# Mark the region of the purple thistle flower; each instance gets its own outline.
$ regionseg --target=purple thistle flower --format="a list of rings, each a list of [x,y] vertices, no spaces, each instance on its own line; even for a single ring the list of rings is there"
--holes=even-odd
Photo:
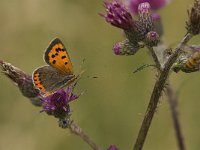
[[[103,15],[101,14],[105,19],[107,22],[114,26],[125,30],[129,30],[133,28],[134,26],[134,21],[131,15],[125,7],[120,1],[116,0],[115,0],[111,2],[104,2],[104,5],[106,9],[107,13],[108,14]]]
[[[70,108],[69,103],[72,101],[76,100],[80,95],[75,95],[72,93],[74,88],[74,85],[72,85],[68,87],[66,91],[64,89],[60,89],[54,93],[50,95],[43,98],[42,102],[43,110],[40,112],[44,112],[45,111],[48,115],[52,115],[56,117],[57,118],[64,118],[69,115],[70,115]]]
[[[128,4],[131,11],[136,14],[138,13],[138,5],[141,3],[147,2],[151,5],[152,9],[152,10],[156,10],[163,7],[167,4],[168,4],[169,0],[129,0],[129,4]]]
[[[107,150],[119,150],[115,145],[111,145]]]

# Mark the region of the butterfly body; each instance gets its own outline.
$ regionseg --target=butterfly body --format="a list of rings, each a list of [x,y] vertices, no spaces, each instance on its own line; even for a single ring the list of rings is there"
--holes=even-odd
[[[73,67],[66,49],[60,39],[56,38],[50,44],[46,50],[44,54],[44,59],[45,61],[48,65],[43,66],[36,69],[33,73],[33,82],[36,88],[38,88],[40,90],[41,94],[45,94],[54,92],[56,90],[65,86],[67,86],[75,81],[79,76],[74,75],[73,71]]]

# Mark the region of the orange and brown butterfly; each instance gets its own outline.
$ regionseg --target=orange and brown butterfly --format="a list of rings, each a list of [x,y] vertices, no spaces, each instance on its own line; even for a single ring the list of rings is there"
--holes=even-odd
[[[56,38],[51,41],[51,42],[44,54],[44,59],[45,61],[48,65],[43,66],[36,69],[33,73],[32,77],[35,87],[39,89],[42,95],[47,95],[65,86],[67,86],[74,82],[79,78],[80,74],[78,75],[74,75],[73,71],[73,67],[70,58],[66,49],[64,45],[61,41],[60,39]]]

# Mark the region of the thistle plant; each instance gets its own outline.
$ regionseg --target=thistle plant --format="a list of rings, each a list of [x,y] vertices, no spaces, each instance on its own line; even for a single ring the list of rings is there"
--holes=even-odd
[[[176,109],[177,105],[177,99],[168,80],[171,71],[177,72],[182,71],[188,73],[199,71],[200,61],[200,55],[199,46],[192,46],[187,44],[193,37],[199,34],[200,26],[199,28],[200,22],[200,4],[199,0],[195,0],[192,8],[188,10],[188,19],[186,22],[186,29],[187,31],[181,41],[177,45],[174,49],[168,47],[163,43],[161,38],[164,34],[161,20],[161,16],[156,12],[156,9],[161,8],[169,2],[165,0],[152,1],[144,0],[132,0],[128,1],[128,5],[127,9],[123,3],[117,0],[110,1],[105,4],[106,12],[104,16],[105,20],[113,26],[112,22],[116,20],[122,24],[124,27],[114,26],[124,30],[123,31],[125,35],[125,39],[123,42],[119,42],[113,46],[114,54],[119,55],[133,55],[141,49],[141,48],[146,47],[149,51],[154,61],[156,70],[157,70],[156,75],[157,78],[155,83],[143,121],[135,143],[134,144],[134,150],[140,150],[142,149],[154,115],[160,98],[164,90],[168,97],[176,135],[179,150],[184,150],[185,146],[182,133],[180,124]],[[126,13],[121,13],[115,14],[115,10],[119,8],[123,8]],[[119,15],[125,18],[125,14],[130,17],[129,22],[124,20],[120,19]],[[127,22],[131,25],[130,29],[124,28]],[[112,20],[110,17],[109,13],[112,13]],[[167,47],[164,50],[163,47]],[[139,19],[132,19],[137,18]]]
[[[66,89],[61,88],[51,94],[45,95],[40,94],[39,90],[34,86],[33,81],[31,76],[20,69],[2,60],[0,60],[0,67],[2,71],[2,73],[6,76],[18,87],[22,94],[24,96],[29,99],[33,106],[41,107],[40,113],[45,112],[47,115],[52,116],[58,119],[58,126],[64,129],[68,129],[74,134],[78,136],[86,142],[92,149],[96,150],[100,150],[100,149],[92,139],[71,119],[72,112],[71,114],[70,103],[73,101],[77,100],[83,93],[78,94],[78,95],[73,93],[73,91],[77,83],[77,82],[68,86]]]
[[[159,100],[162,94],[165,93],[168,99],[169,104],[177,141],[178,149],[185,150],[185,145],[180,122],[177,113],[177,96],[173,90],[172,85],[168,80],[171,73],[177,73],[181,72],[186,73],[191,73],[199,71],[200,61],[200,45],[189,45],[188,42],[194,37],[199,35],[200,31],[200,0],[194,0],[194,4],[188,11],[188,19],[185,24],[186,28],[186,33],[174,49],[168,46],[161,40],[164,35],[164,31],[161,16],[155,11],[165,6],[170,2],[167,0],[130,0],[126,3],[118,0],[104,1],[105,13],[100,14],[106,22],[114,27],[119,28],[124,34],[124,40],[114,44],[112,49],[114,54],[117,56],[129,56],[134,57],[135,54],[146,48],[153,60],[153,65],[146,65],[146,67],[153,66],[156,71],[155,73],[156,79],[142,123],[133,147],[134,150],[139,150],[143,149],[154,115],[158,106]],[[0,59],[0,66],[2,73],[12,81],[18,88],[24,97],[25,96],[35,106],[40,107],[40,112],[56,119],[58,123],[58,126],[64,129],[70,130],[72,134],[76,135],[89,145],[94,150],[101,150],[101,148],[95,143],[93,139],[87,135],[77,123],[72,119],[73,115],[70,105],[73,102],[78,102],[81,98],[82,93],[75,95],[74,90],[78,82],[78,81],[72,83],[65,87],[59,88],[52,92],[45,95],[41,93],[35,86],[33,82],[32,76],[26,73],[20,69]],[[115,145],[108,145],[106,149],[109,150],[119,150],[118,146],[114,146],[119,143],[114,143]],[[61,56],[61,60],[66,58],[66,56]],[[55,47],[59,46],[58,42],[57,45],[52,49],[56,51]],[[39,75],[36,75],[37,79],[39,80]],[[141,71],[144,67],[137,70]],[[55,57],[54,53],[51,58]],[[57,62],[53,59],[54,64]]]

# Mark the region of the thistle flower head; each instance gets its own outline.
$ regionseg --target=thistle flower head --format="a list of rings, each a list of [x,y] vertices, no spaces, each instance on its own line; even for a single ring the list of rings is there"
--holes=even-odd
[[[188,31],[190,33],[194,35],[196,35],[200,33],[200,2],[199,0],[195,0],[193,7],[189,10],[188,9],[188,14],[189,18],[187,22],[186,23],[186,28]]]
[[[119,150],[115,145],[111,145],[107,150]]]
[[[104,2],[104,5],[106,9],[107,13],[108,14],[102,15],[105,19],[107,22],[116,27],[126,30],[130,30],[132,27],[133,29],[134,23],[133,19],[131,15],[122,3],[118,0],[114,0],[111,2]]]
[[[32,77],[24,72],[20,69],[12,65],[11,64],[4,61],[0,60],[0,66],[2,70],[4,75],[5,75],[12,81],[16,84],[21,92],[25,97],[29,98],[33,105],[37,106],[41,106],[41,97],[39,92],[34,86],[32,81]]]
[[[52,115],[57,118],[61,118],[60,119],[64,118],[69,115],[70,115],[70,108],[69,103],[72,101],[76,100],[79,96],[72,93],[74,88],[74,85],[72,85],[68,87],[67,90],[61,89],[60,89],[54,93],[48,96],[44,97],[42,101],[42,105],[43,109],[42,112],[46,112],[48,115]]]
[[[119,43],[114,44],[113,49],[114,54],[119,55],[134,55],[139,49],[140,48],[138,44],[137,43],[134,45],[127,39],[121,42],[117,42]]]
[[[138,11],[138,5],[141,3],[147,2],[151,5],[152,9],[152,10],[156,10],[163,7],[164,6],[170,1],[168,0],[129,0],[129,7],[132,12],[136,14],[138,13],[137,9]]]

